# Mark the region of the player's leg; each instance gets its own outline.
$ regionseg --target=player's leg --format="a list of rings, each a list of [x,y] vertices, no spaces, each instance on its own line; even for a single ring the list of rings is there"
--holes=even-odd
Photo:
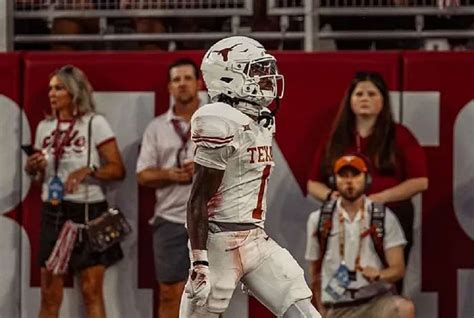
[[[226,310],[229,304],[233,293],[242,275],[242,269],[238,253],[238,249],[232,249],[241,239],[242,234],[235,232],[222,232],[218,233],[209,233],[207,245],[208,249],[209,268],[210,274],[211,290],[206,305],[201,307],[195,305],[187,298],[188,294],[183,293],[181,300],[180,311],[180,317],[186,318],[191,317],[217,317]]]
[[[187,294],[183,293],[180,305],[179,317],[182,318],[219,318],[220,314],[218,313],[212,313],[207,310],[207,306],[198,306],[192,303],[191,300],[187,298]]]
[[[306,283],[304,276],[304,272],[287,250],[281,247],[266,235],[262,236],[246,245],[241,253],[244,265],[248,265],[243,260],[252,259],[259,259],[257,266],[247,271],[242,281],[256,298],[276,315],[282,317],[291,306],[300,300],[306,299],[310,300],[312,293]],[[318,315],[309,317],[320,317]]]
[[[321,316],[314,307],[311,303],[310,298],[306,298],[306,299],[299,300],[292,304],[286,311],[283,316],[283,318],[320,318]]]

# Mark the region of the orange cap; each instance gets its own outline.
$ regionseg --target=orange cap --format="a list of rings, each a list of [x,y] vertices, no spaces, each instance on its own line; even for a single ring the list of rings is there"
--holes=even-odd
[[[358,156],[354,155],[345,155],[336,160],[334,164],[334,173],[337,174],[342,168],[347,167],[351,167],[361,172],[367,173],[368,169],[366,164],[364,160]]]

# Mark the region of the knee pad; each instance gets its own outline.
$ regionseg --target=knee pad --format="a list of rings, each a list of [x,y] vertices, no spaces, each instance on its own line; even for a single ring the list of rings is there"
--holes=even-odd
[[[285,313],[284,312],[283,318],[321,318],[321,316],[314,307],[311,303],[310,298],[305,298],[307,299],[302,299],[297,301],[290,306]]]

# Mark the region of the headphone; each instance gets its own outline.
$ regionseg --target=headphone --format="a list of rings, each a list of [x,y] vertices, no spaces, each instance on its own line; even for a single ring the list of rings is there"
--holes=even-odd
[[[365,192],[369,190],[372,184],[372,177],[368,169],[367,159],[364,157],[358,154],[354,155],[351,154],[351,156],[355,156],[363,160],[367,168],[367,172],[360,171],[365,174],[364,191]],[[330,189],[335,191],[337,190],[336,179],[336,175],[332,169],[330,174],[328,178],[328,184],[330,188]]]

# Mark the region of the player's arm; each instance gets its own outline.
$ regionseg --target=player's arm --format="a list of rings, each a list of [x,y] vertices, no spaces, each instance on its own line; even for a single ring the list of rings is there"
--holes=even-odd
[[[195,163],[195,177],[187,207],[187,226],[192,250],[207,250],[206,246],[208,233],[208,218],[207,203],[217,191],[221,183],[225,170],[220,170],[206,167],[199,164]]]
[[[207,251],[208,225],[208,215],[207,204],[212,197],[217,191],[221,183],[225,170],[221,170],[208,167],[196,163],[195,172],[195,177],[187,207],[187,227],[192,250],[192,268],[190,272],[190,276],[186,285],[185,290],[192,302],[199,306],[205,305],[210,292],[211,287],[209,265]]]
[[[192,139],[196,146],[196,150],[194,155],[195,171],[194,180],[187,206],[187,226],[192,252],[191,258],[192,262],[192,269],[185,290],[192,302],[200,306],[205,304],[211,288],[209,265],[207,251],[208,225],[208,201],[216,194],[223,179],[228,160],[232,154],[234,147],[230,145],[233,139],[233,135],[229,124],[219,116],[209,115],[202,115],[203,109],[207,111],[206,105],[195,113],[191,122],[192,132]]]

